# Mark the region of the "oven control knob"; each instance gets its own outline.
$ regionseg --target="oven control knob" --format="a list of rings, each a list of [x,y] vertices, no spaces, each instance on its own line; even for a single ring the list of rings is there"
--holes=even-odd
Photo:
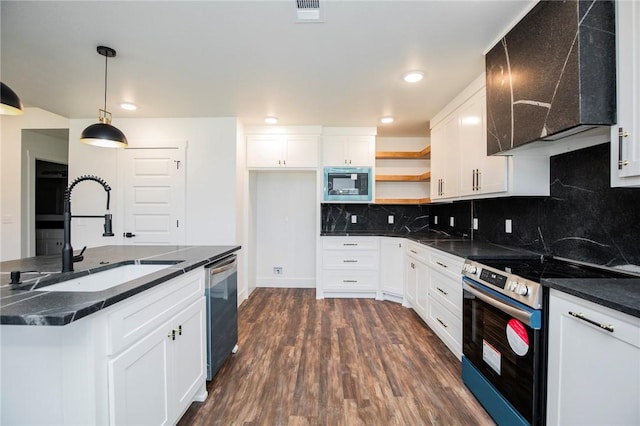
[[[470,274],[474,274],[475,275],[477,271],[477,267],[474,265],[469,265],[468,271]]]
[[[508,285],[508,289],[513,292],[515,292],[518,284],[517,283],[516,281],[510,281]]]
[[[525,296],[529,293],[529,288],[525,284],[519,283],[516,288],[515,292],[520,295]]]

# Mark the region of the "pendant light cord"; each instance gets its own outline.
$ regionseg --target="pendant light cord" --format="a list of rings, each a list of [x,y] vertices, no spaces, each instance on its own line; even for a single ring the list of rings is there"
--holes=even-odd
[[[104,85],[105,89],[104,94],[104,108],[105,112],[107,110],[106,106],[107,102],[107,71],[108,59],[108,55],[105,55],[105,70]]]

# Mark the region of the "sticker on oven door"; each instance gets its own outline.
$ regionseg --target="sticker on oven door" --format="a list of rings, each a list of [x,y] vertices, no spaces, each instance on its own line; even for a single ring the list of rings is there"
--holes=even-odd
[[[351,180],[357,180],[358,178],[358,174],[354,173],[352,173],[351,176]]]
[[[485,340],[483,338],[483,361],[490,367],[498,374],[501,375],[501,353]]]
[[[529,349],[529,339],[525,327],[518,319],[512,319],[507,322],[506,333],[507,339],[511,348],[517,355],[522,356],[526,355]]]

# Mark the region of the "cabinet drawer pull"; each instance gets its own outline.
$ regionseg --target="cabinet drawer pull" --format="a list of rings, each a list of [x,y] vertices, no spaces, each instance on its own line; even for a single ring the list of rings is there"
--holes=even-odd
[[[446,296],[447,294],[448,296],[448,292],[445,291],[438,287],[436,287],[438,291],[442,293],[442,294]]]
[[[176,330],[172,330],[168,333],[167,337],[173,339],[171,340],[175,341],[175,338]]]
[[[410,263],[412,269],[415,269],[415,265],[412,261],[411,264]]]
[[[624,166],[628,165],[628,161],[623,160],[623,139],[627,137],[628,137],[629,134],[621,127],[619,127],[618,132],[618,169],[621,170]]]
[[[570,311],[569,310],[569,315],[589,323],[605,330],[610,332],[614,332],[614,326],[611,324],[602,324],[592,320],[585,317],[583,313],[578,313]]]
[[[418,254],[418,252],[412,249],[409,250],[411,253]]]
[[[343,280],[343,283],[356,283],[359,281],[355,280]]]
[[[358,263],[358,260],[352,260],[347,259],[343,260],[343,263]]]
[[[436,265],[437,264],[442,267],[447,268],[448,266],[440,262],[436,261]]]
[[[441,318],[436,317],[436,320],[442,325],[446,328],[448,328],[448,326],[445,322],[440,319]]]
[[[178,334],[180,337],[182,334],[182,327],[180,324],[179,327],[175,330]]]
[[[343,243],[343,246],[358,246],[358,243]]]

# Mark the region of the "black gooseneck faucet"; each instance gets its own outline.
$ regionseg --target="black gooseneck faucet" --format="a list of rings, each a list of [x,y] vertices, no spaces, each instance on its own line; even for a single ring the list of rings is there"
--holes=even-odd
[[[110,197],[110,186],[102,179],[96,176],[88,175],[77,177],[66,189],[64,195],[64,211],[63,215],[64,223],[64,243],[62,251],[62,272],[72,272],[74,260],[73,251],[71,244],[71,217],[92,218],[104,218],[105,220],[103,236],[114,236],[112,229],[112,216],[109,211]],[[74,187],[79,183],[88,180],[92,180],[102,185],[107,194],[106,214],[102,216],[98,215],[85,215],[71,216],[71,194]]]

